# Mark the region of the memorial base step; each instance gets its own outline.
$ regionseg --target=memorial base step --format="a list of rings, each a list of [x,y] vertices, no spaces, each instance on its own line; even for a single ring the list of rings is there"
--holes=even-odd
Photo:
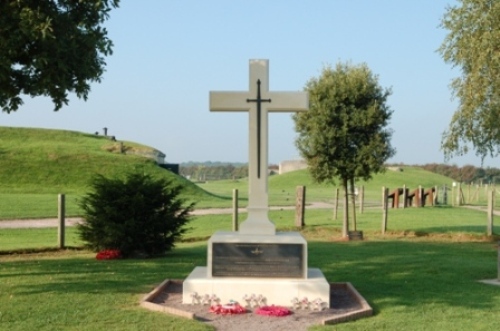
[[[302,300],[305,298],[309,301],[320,300],[326,307],[330,307],[330,285],[325,278],[323,274],[319,269],[313,268],[308,269],[306,279],[286,278],[251,278],[209,277],[207,267],[196,267],[186,279],[183,283],[183,297],[182,302],[185,304],[192,304],[195,298],[212,297],[216,297],[223,304],[235,301],[245,306],[244,298],[252,296],[262,296],[265,300],[265,305],[293,306],[293,300]]]

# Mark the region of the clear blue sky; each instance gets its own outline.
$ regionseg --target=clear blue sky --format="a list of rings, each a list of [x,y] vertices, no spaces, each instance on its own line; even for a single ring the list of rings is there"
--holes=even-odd
[[[292,0],[212,1],[122,0],[120,8],[113,10],[106,26],[114,43],[114,54],[106,59],[107,65],[102,83],[94,84],[87,103],[72,96],[69,105],[54,113],[52,103],[46,98],[25,98],[25,104],[17,113],[2,113],[0,119],[3,126],[55,128],[93,133],[105,127],[119,140],[134,141],[154,147],[165,153],[167,162],[214,161],[248,162],[248,116],[244,113],[209,113],[208,96],[211,90],[248,90],[248,59],[270,59],[270,89],[278,91],[300,91],[310,78],[319,75],[323,66],[348,61],[354,64],[365,62],[378,77],[382,87],[392,87],[393,93],[388,102],[394,111],[390,126],[394,131],[392,142],[398,153],[389,161],[410,164],[441,163],[445,161],[440,150],[441,135],[447,128],[457,103],[451,99],[450,80],[460,72],[444,62],[436,51],[447,32],[438,26],[448,4],[454,4],[454,0],[351,0],[297,1]],[[296,136],[291,114],[270,114],[269,162],[274,163],[300,157],[293,143]],[[449,164],[463,165],[467,164],[480,165],[480,159],[471,153],[464,157],[452,159]],[[485,165],[496,166],[492,160],[486,160]]]

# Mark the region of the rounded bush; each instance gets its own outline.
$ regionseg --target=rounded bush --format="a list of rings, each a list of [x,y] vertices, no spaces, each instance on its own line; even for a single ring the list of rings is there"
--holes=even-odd
[[[174,184],[169,180],[162,178],[153,178],[149,175],[138,173],[128,173],[124,179],[107,178],[99,174],[93,178],[91,184],[91,191],[82,198],[80,205],[84,212],[84,221],[78,227],[80,237],[91,250],[98,251],[110,249],[120,250],[123,257],[142,255],[151,256],[160,255],[172,249],[175,243],[187,229],[183,226],[189,221],[189,214],[193,209],[194,203],[184,206],[185,201],[179,197],[183,187]]]

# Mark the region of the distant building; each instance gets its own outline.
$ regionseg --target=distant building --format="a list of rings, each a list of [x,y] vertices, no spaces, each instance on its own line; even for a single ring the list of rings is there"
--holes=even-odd
[[[305,160],[286,160],[279,163],[279,174],[283,174],[289,172],[298,170],[305,169],[307,168],[307,164]]]
[[[172,172],[178,175],[179,175],[179,164],[170,163],[166,163],[165,160],[166,155],[160,151],[155,149],[151,155],[151,156],[156,162],[159,166]]]
[[[164,164],[159,164],[159,166],[172,172],[178,175],[180,174],[179,171],[179,164],[162,163]]]

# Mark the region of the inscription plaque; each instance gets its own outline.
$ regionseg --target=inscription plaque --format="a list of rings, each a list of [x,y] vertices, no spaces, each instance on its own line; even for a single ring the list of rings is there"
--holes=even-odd
[[[255,277],[278,278],[304,278],[304,267],[303,262],[304,246],[300,244],[236,243],[212,243],[212,277]]]

